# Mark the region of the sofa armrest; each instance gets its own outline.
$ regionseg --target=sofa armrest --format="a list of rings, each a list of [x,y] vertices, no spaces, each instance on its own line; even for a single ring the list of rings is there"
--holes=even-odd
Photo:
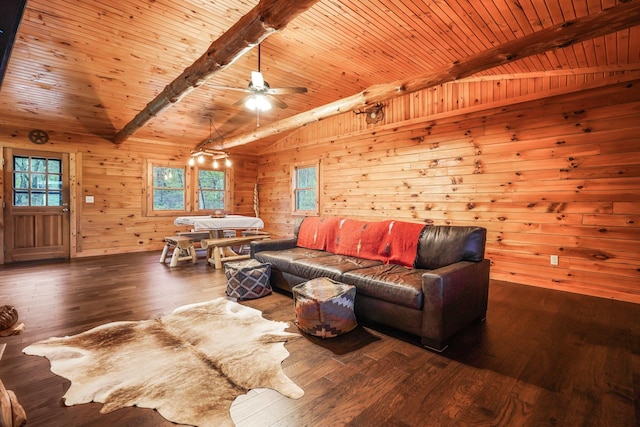
[[[281,239],[253,241],[250,244],[250,255],[253,259],[255,253],[265,251],[282,250],[295,248],[297,245],[297,238],[291,238],[289,239]]]
[[[422,277],[422,288],[424,296],[424,300],[422,330],[423,344],[439,349],[443,349],[445,341],[466,326],[477,320],[484,319],[487,311],[490,262],[487,258],[480,262],[461,261],[444,267],[426,272]]]

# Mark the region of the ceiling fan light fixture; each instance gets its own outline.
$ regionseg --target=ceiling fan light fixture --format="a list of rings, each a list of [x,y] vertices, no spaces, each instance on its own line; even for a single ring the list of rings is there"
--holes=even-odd
[[[245,105],[249,110],[254,111],[258,111],[262,112],[270,110],[272,106],[266,96],[262,94],[255,94],[247,98]]]
[[[255,89],[260,90],[265,88],[265,82],[262,73],[259,71],[252,71],[251,74],[251,86]]]

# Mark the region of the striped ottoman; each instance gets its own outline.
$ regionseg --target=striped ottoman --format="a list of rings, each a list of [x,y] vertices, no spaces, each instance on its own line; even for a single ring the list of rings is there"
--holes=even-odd
[[[253,299],[262,297],[272,293],[270,282],[271,265],[267,263],[261,263],[253,259],[245,261],[233,262],[228,262],[224,264],[224,268],[227,281],[227,285],[226,294],[230,297],[240,300]]]
[[[325,338],[334,337],[348,332],[358,326],[354,312],[354,304],[356,291],[355,287],[326,278],[317,278],[292,287],[295,308],[296,324],[301,330],[309,334]]]

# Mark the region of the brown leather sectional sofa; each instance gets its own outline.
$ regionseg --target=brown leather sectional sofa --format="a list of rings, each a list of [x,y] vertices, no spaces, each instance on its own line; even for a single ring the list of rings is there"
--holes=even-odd
[[[290,292],[293,286],[317,277],[327,277],[356,287],[355,313],[358,319],[389,326],[420,337],[423,345],[437,351],[443,351],[452,336],[475,321],[484,320],[487,311],[490,263],[484,256],[487,229],[479,227],[447,226],[425,226],[394,221],[368,222],[331,217],[319,219],[304,219],[310,223],[298,222],[294,230],[295,238],[279,240],[265,240],[251,243],[251,258],[271,264],[271,285]],[[394,226],[398,229],[408,226],[415,232],[390,237],[386,231]],[[306,241],[305,248],[300,245],[299,238]],[[326,240],[317,244],[319,236]],[[412,249],[416,254],[406,252]]]

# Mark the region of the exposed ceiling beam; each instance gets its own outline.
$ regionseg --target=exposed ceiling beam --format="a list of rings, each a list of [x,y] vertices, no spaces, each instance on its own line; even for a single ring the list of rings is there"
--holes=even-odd
[[[359,93],[261,127],[253,131],[229,137],[215,147],[224,150],[292,130],[319,120],[411,93],[470,76],[482,71],[533,55],[540,54],[550,50],[564,47],[639,25],[640,21],[640,1],[632,0],[618,5],[595,14],[569,21],[520,38],[441,67],[433,69],[426,73],[412,78],[399,80],[391,83],[374,85]],[[211,141],[205,140],[196,146],[196,150],[201,149]]]
[[[159,94],[122,129],[113,138],[114,144],[120,144],[155,117],[159,115],[176,103],[193,90],[203,84],[216,73],[226,68],[254,46],[262,41],[270,35],[282,29],[292,20],[315,4],[319,0],[261,0],[250,12],[245,15],[220,37],[211,44],[207,51],[190,66],[188,67]]]

